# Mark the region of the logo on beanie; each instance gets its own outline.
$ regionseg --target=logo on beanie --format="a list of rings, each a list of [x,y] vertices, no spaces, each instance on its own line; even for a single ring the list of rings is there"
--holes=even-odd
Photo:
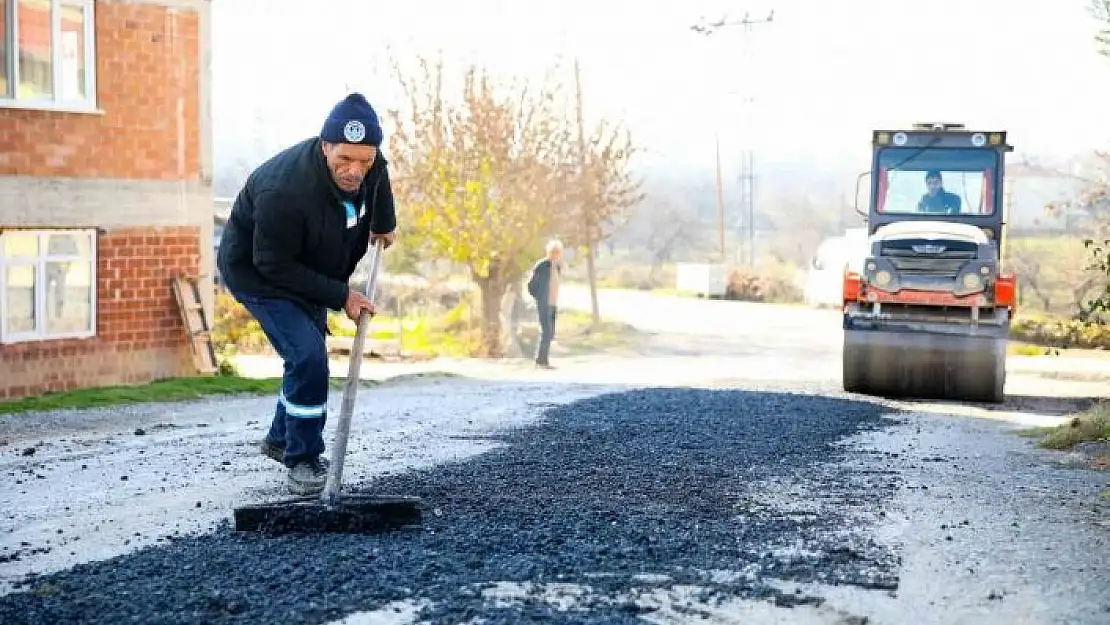
[[[346,123],[343,130],[344,137],[348,142],[355,143],[361,142],[366,137],[366,129],[364,124],[357,120],[351,120]]]

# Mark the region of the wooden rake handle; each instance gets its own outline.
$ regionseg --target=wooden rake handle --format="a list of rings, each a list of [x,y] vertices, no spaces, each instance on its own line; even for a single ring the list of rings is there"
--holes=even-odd
[[[332,508],[337,507],[342,482],[343,466],[356,397],[360,382],[360,369],[363,358],[363,350],[371,316],[365,309],[360,315],[357,325],[357,330],[351,347],[348,372],[344,386],[341,407],[336,427],[336,432],[332,447],[328,479],[321,497],[322,502]],[[384,249],[384,241],[378,240],[375,244],[371,261],[370,275],[365,294],[373,303]]]

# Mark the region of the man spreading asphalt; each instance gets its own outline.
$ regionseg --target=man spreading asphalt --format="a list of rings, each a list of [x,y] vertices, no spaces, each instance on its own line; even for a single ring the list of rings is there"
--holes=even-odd
[[[535,358],[536,367],[551,369],[549,358],[550,343],[554,339],[562,265],[563,244],[557,240],[551,240],[546,247],[546,256],[533,266],[527,289],[536,302],[540,331]]]
[[[263,453],[289,467],[288,485],[295,494],[308,495],[321,492],[326,483],[326,460],[321,458],[329,385],[328,357],[325,340],[327,310],[343,311],[356,322],[363,310],[375,312],[369,299],[347,285],[351,275],[371,244],[381,239],[385,248],[393,244],[396,221],[394,201],[385,158],[378,151],[384,136],[376,113],[363,96],[355,92],[337,104],[329,114],[318,137],[307,139],[273,156],[251,173],[234,203],[218,251],[218,268],[229,291],[257,320],[284,363],[283,383],[271,426],[261,445]]]

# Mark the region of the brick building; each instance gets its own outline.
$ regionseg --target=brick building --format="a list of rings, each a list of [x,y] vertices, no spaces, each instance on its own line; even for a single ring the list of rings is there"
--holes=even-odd
[[[209,92],[209,0],[0,0],[0,399],[80,387],[139,382],[191,373],[195,369],[171,287],[175,272],[200,277],[206,312],[212,315],[212,209]]]

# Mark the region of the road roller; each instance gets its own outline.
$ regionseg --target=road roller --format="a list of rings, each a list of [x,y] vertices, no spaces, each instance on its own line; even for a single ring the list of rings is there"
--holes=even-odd
[[[916,123],[905,129],[873,130],[871,168],[857,179],[857,211],[866,218],[868,239],[863,262],[845,272],[843,286],[843,390],[880,397],[994,403],[1004,401],[1007,338],[1016,307],[1016,276],[1003,267],[1001,255],[1005,219],[1003,187],[1006,155],[1013,150],[1004,131],[970,130],[963,124]],[[870,190],[866,212],[860,204],[860,191],[866,179]]]

